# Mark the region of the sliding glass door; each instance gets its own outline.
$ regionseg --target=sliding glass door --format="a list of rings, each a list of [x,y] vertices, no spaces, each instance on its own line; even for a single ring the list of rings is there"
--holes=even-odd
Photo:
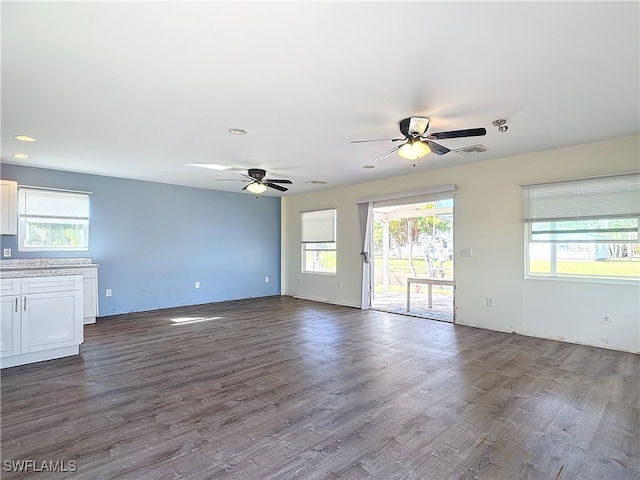
[[[428,201],[422,200],[414,203],[390,202],[374,202],[372,215],[371,256],[371,308],[446,321],[454,322],[454,298],[453,237],[454,199],[452,195]]]

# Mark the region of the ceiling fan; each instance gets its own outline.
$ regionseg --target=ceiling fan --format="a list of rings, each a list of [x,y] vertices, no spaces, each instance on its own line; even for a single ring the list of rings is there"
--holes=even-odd
[[[403,144],[396,146],[374,159],[374,162],[386,157],[397,151],[403,158],[411,160],[417,160],[432,152],[438,155],[444,155],[452,150],[433,141],[454,138],[458,138],[478,136],[482,136],[486,134],[486,128],[477,128],[442,132],[426,134],[429,124],[430,119],[425,117],[410,117],[404,119],[399,122],[400,132],[405,136],[402,138],[367,140],[358,140],[350,142],[352,143],[358,143],[378,141],[406,141]]]
[[[238,181],[249,182],[241,190],[246,190],[254,194],[260,194],[265,192],[268,187],[284,192],[289,189],[278,184],[292,184],[292,181],[285,179],[265,179],[266,171],[262,169],[252,168],[247,170],[247,174],[242,174],[248,179],[215,179],[219,181]]]

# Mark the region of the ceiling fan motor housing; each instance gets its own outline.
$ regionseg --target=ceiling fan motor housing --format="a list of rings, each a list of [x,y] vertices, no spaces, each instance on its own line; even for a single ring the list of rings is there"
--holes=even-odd
[[[426,131],[429,125],[429,118],[423,117],[410,117],[400,121],[400,129],[401,133],[407,137],[411,137],[416,138],[421,137]]]
[[[266,175],[266,171],[262,169],[250,168],[252,169],[248,169],[248,175],[252,178],[257,179],[255,180],[262,181]]]

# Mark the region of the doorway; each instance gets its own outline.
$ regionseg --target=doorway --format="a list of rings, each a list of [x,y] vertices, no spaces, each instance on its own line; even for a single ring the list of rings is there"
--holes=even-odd
[[[454,296],[455,290],[453,260],[454,247],[453,242],[454,197],[431,201],[386,205],[381,202],[373,202],[372,221],[371,309],[387,311],[449,322],[454,322],[455,317]]]

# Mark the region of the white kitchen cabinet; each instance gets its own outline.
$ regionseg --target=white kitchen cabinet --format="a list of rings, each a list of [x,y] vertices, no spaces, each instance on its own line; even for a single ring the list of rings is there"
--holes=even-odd
[[[0,285],[1,289],[0,294],[0,358],[19,354],[21,350],[21,328],[20,299],[21,279],[4,280]]]
[[[0,180],[0,234],[5,235],[15,235],[17,232],[17,182],[6,180]]]
[[[79,354],[79,346],[83,341],[83,333],[82,292],[83,278],[80,274],[45,277],[30,277],[18,279],[0,279],[2,303],[2,337],[0,341],[2,348],[1,367],[8,367]]]
[[[96,323],[96,319],[98,312],[98,284],[97,267],[89,267],[81,269],[83,277],[83,324],[91,324]]]
[[[82,303],[84,324],[95,324],[98,313],[98,265],[93,263],[91,258],[48,258],[46,259],[13,259],[0,261],[0,275],[5,274],[14,278],[62,276],[72,274],[82,274],[83,280],[83,294]]]

